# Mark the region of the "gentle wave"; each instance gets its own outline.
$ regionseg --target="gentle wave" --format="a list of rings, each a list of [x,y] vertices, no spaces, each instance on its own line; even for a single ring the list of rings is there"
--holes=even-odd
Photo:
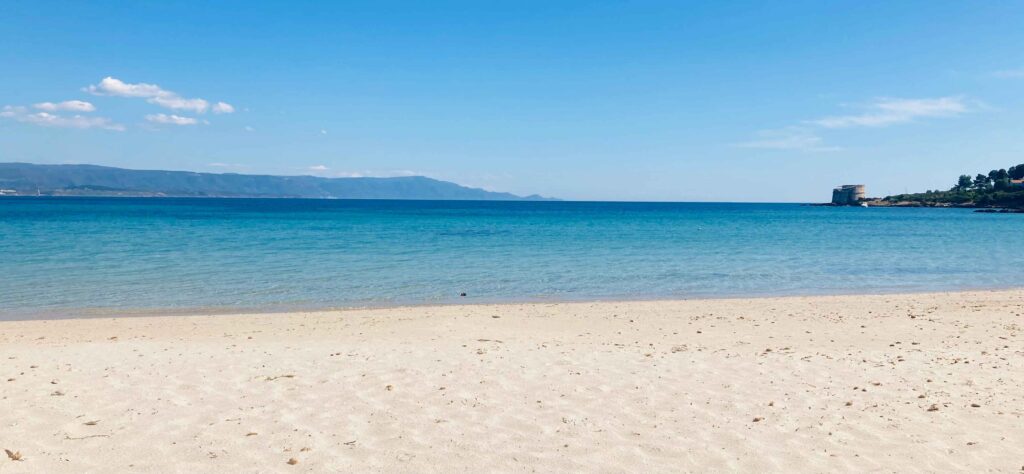
[[[792,204],[392,201],[214,199],[0,198],[0,313],[53,312],[74,308],[117,309],[336,307],[499,301],[715,297],[946,290],[1024,285],[1024,221],[1020,215],[980,214],[961,209],[903,209],[811,207]]]

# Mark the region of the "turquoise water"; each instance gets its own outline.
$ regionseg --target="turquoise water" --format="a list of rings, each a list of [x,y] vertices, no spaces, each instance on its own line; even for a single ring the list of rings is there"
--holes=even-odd
[[[457,302],[707,297],[942,290],[1023,286],[1024,282],[1024,215],[992,215],[954,209],[902,209],[813,207],[788,204],[536,202],[454,202],[221,199],[17,198],[0,198],[0,316],[62,315],[111,310],[168,310],[196,308],[235,310],[338,307]]]

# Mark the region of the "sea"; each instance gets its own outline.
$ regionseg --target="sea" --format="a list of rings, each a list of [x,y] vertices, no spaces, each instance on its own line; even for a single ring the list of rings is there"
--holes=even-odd
[[[168,198],[0,197],[0,318],[13,319],[121,314],[268,311],[458,303],[717,298],[793,295],[883,293],[1024,287],[1024,214],[979,214],[966,209],[823,207],[796,204],[348,200]]]

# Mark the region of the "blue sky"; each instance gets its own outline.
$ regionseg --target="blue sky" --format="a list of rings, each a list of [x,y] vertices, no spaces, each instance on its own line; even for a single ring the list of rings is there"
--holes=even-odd
[[[420,174],[488,189],[575,199],[718,201],[824,201],[837,184],[865,183],[871,196],[951,186],[958,175],[1024,163],[1024,2],[885,1],[689,2],[388,2],[49,2],[37,0],[0,2],[0,161],[101,164],[131,168],[333,176],[390,176]]]

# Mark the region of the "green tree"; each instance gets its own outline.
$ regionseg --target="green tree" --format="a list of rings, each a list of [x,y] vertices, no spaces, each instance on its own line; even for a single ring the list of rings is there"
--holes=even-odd
[[[1020,165],[1013,166],[1008,169],[1008,177],[1011,179],[1024,179],[1024,164],[1018,164]]]
[[[975,178],[972,184],[973,188],[977,190],[984,190],[988,188],[990,183],[992,180],[987,176],[982,174],[978,174]]]
[[[959,178],[957,184],[953,187],[957,192],[961,192],[968,189],[972,186],[972,178],[968,175],[961,175]]]

